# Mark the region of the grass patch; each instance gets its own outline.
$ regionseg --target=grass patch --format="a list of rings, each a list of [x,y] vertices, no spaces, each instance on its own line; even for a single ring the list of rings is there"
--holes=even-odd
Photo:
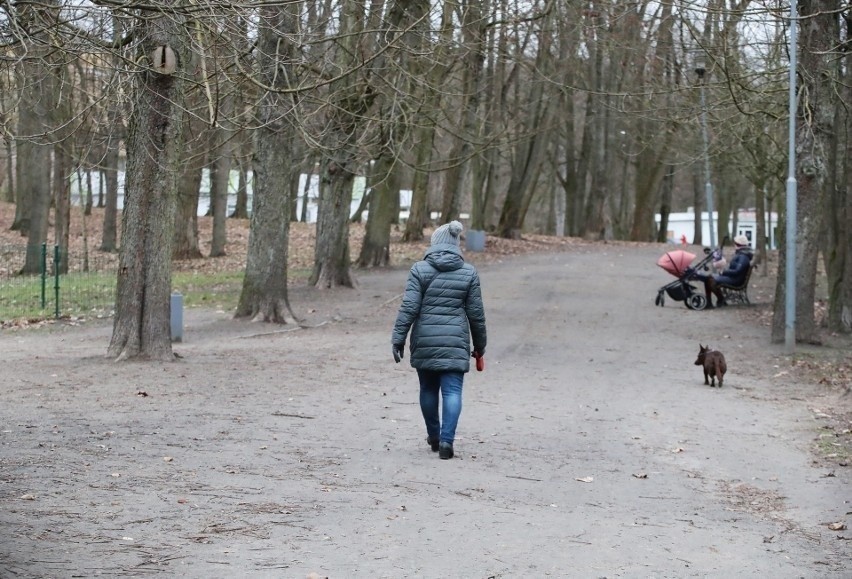
[[[63,317],[106,317],[114,314],[116,276],[115,272],[97,272],[87,273],[71,272],[60,277],[59,306],[59,315]],[[42,307],[42,282],[40,276],[16,276],[0,280],[0,322],[19,320],[34,321],[56,318],[56,301],[55,278],[48,278],[44,285],[44,307]],[[174,272],[172,276],[172,290],[182,294],[185,307],[208,307],[231,311],[236,309],[243,283],[244,271],[222,271],[218,272]],[[291,283],[306,283],[311,273],[309,268],[288,271],[288,278]]]
[[[172,276],[172,290],[183,294],[185,307],[215,307],[227,310],[236,308],[242,286],[244,275],[243,271],[235,272],[224,271],[220,272],[175,272]]]

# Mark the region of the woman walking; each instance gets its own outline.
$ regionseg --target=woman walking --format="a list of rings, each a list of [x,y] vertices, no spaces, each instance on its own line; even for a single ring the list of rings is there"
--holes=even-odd
[[[436,229],[431,238],[431,244],[423,259],[412,266],[392,334],[392,353],[397,364],[402,359],[405,342],[410,330],[410,363],[417,371],[420,384],[420,405],[426,428],[428,445],[443,459],[452,459],[455,433],[462,407],[462,391],[464,376],[470,369],[471,339],[473,343],[473,355],[479,359],[484,353],[486,345],[486,325],[479,278],[474,266],[465,262],[461,254],[460,239],[463,227],[459,221],[453,221]]]

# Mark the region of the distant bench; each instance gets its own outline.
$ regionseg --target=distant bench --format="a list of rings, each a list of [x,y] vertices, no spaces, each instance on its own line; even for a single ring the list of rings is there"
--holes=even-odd
[[[748,295],[748,287],[752,271],[758,266],[754,265],[751,265],[748,270],[743,283],[737,286],[720,283],[716,285],[720,289],[726,302],[730,304],[743,304],[750,305],[750,301]]]

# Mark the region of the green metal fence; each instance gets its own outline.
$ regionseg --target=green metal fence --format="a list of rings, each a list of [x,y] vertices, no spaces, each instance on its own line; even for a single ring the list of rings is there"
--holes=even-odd
[[[50,246],[43,244],[41,248],[40,272],[36,274],[21,274],[26,259],[27,246],[0,246],[0,320],[0,324],[22,319],[31,320],[65,317],[99,317],[111,315],[114,309],[117,265],[118,261],[117,255],[99,252],[62,252],[59,246]]]

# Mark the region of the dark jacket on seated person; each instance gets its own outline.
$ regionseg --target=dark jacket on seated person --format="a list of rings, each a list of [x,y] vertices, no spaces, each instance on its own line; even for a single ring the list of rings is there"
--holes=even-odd
[[[725,270],[715,278],[716,283],[735,287],[741,285],[745,282],[749,268],[750,268],[753,255],[751,248],[747,246],[737,247],[734,256]]]

